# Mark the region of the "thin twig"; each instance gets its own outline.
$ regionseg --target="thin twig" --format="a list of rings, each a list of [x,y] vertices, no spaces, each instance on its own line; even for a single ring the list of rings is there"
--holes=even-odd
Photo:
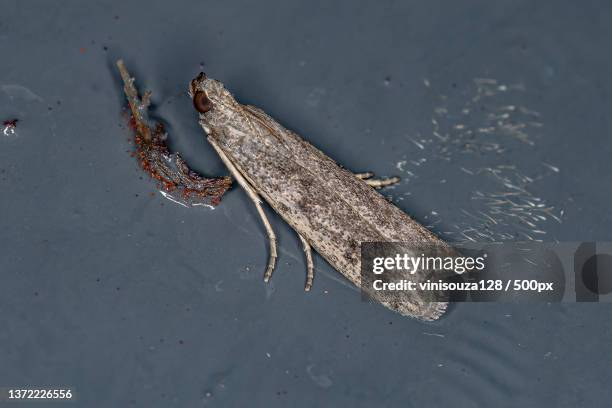
[[[158,181],[164,189],[170,192],[179,190],[183,199],[197,198],[202,199],[211,199],[211,204],[215,205],[220,201],[221,197],[231,186],[231,180],[229,176],[217,178],[206,178],[191,170],[178,153],[170,154],[166,144],[167,135],[162,124],[158,123],[153,126],[149,125],[148,115],[147,114],[150,103],[151,91],[146,91],[141,99],[134,84],[134,78],[130,76],[122,60],[117,60],[117,66],[124,83],[124,89],[132,115],[132,124],[136,132],[135,140],[137,148],[137,154],[141,167],[153,178]]]

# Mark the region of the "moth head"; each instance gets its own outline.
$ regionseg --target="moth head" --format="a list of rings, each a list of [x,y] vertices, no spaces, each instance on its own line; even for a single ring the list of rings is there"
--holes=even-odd
[[[214,110],[216,105],[223,105],[224,100],[231,96],[222,83],[206,76],[202,71],[196,78],[191,81],[189,89],[189,93],[193,101],[194,107],[200,114],[201,117],[206,113]]]

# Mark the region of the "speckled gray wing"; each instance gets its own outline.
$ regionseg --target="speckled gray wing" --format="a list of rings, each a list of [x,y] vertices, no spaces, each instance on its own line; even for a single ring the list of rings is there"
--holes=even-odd
[[[231,160],[233,164],[247,180],[277,213],[304,238],[335,268],[356,285],[360,286],[360,243],[365,242],[403,241],[415,246],[436,243],[441,246],[446,245],[434,235],[388,201],[372,188],[338,165],[326,155],[294,133],[286,129],[258,108],[240,105],[239,111],[231,121],[224,121],[224,126],[215,126],[209,135]],[[385,306],[402,314],[433,321],[445,312],[446,304],[417,292],[405,291],[399,301],[396,296],[389,297],[383,292],[374,292],[369,294]]]

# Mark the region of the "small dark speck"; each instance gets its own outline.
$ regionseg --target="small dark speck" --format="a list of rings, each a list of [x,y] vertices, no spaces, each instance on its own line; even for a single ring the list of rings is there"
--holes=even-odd
[[[452,88],[457,88],[457,84],[456,83],[452,83]]]
[[[179,340],[179,344],[182,345],[184,344],[183,340]]]
[[[386,76],[384,79],[384,84],[385,86],[389,86],[391,82],[391,78],[390,76]]]
[[[102,279],[98,278],[97,277],[96,282],[100,282],[101,280]]]
[[[116,287],[116,290],[119,291],[120,291],[120,287]]]
[[[114,18],[115,20],[119,20],[119,16],[117,15],[115,15]]]
[[[391,321],[387,324],[391,325],[394,323]]]
[[[103,50],[106,51],[108,51],[108,47],[107,46],[103,46]]]
[[[36,290],[34,293],[34,296],[38,296],[39,294]]]

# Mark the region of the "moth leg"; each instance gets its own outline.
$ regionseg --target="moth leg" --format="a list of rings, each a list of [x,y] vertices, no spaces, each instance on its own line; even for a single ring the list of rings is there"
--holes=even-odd
[[[306,257],[307,267],[307,271],[306,282],[304,290],[308,292],[312,287],[314,276],[314,266],[312,256],[312,250],[310,245],[302,235],[298,233],[298,235],[303,245],[303,249]]]
[[[267,217],[261,205],[262,201],[256,191],[240,173],[238,169],[234,166],[230,160],[212,138],[208,138],[209,141],[218,154],[221,159],[239,184],[246,192],[255,205],[266,230],[269,240],[270,252],[267,267],[264,276],[264,281],[268,282],[275,267],[277,256],[277,238]]]
[[[364,180],[365,183],[372,187],[377,188],[375,189],[381,188],[399,183],[400,179],[400,178],[395,176],[393,177],[382,179],[370,179]]]
[[[361,173],[355,173],[355,176],[359,179],[363,180],[367,184],[372,187],[377,189],[380,188],[392,185],[399,183],[400,179],[399,177],[393,177],[381,179],[372,179],[375,173],[371,172],[365,172]]]
[[[370,178],[374,176],[374,173],[372,172],[364,172],[362,173],[354,173],[354,174],[358,179],[365,180]]]

